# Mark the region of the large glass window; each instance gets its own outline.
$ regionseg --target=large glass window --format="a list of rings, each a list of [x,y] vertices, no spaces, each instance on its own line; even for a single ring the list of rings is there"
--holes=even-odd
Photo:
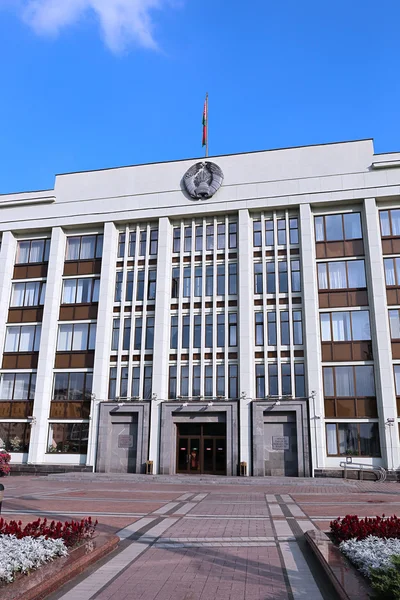
[[[237,346],[237,313],[229,313],[228,316],[228,332],[229,342],[228,342],[230,347],[234,347]]]
[[[10,307],[27,307],[40,306],[44,305],[45,298],[46,284],[45,282],[31,281],[32,282],[20,283],[13,283],[12,288]]]
[[[150,255],[156,255],[158,250],[158,229],[152,229],[150,232]]]
[[[122,293],[123,272],[119,270],[116,274],[116,280],[115,295],[115,299],[114,297],[115,302],[121,302],[122,294]]]
[[[114,318],[113,321],[112,337],[111,350],[117,351],[118,349],[119,342],[120,326],[120,319],[118,318]]]
[[[6,328],[5,352],[38,352],[40,347],[41,325],[25,325],[23,326],[11,326]]]
[[[139,245],[139,256],[145,256],[146,254],[147,237],[147,233],[146,231],[142,231],[140,232]]]
[[[147,299],[150,300],[155,300],[156,294],[156,270],[152,269],[148,271],[148,290]]]
[[[224,347],[225,345],[225,315],[224,313],[220,313],[218,314],[217,315],[217,347]]]
[[[265,220],[265,245],[268,246],[273,246],[274,244],[274,227],[273,220]]]
[[[191,267],[185,267],[183,271],[183,297],[186,298],[190,298],[191,294]]]
[[[199,225],[195,227],[195,251],[200,253],[203,249],[203,226]]]
[[[289,219],[289,234],[290,244],[298,244],[299,242],[298,217],[293,217]]]
[[[136,317],[135,320],[134,344],[134,350],[141,350],[142,341],[142,337],[143,321],[142,317]]]
[[[385,275],[386,285],[389,286],[400,286],[400,258],[389,258],[384,260]]]
[[[284,219],[278,219],[277,222],[277,227],[278,245],[286,245],[286,220]]]
[[[213,395],[213,369],[211,365],[206,365],[204,369],[204,396],[207,397],[212,397]]]
[[[328,242],[333,241],[353,240],[362,238],[362,234],[360,213],[348,213],[344,214],[340,214],[315,217],[315,225],[316,241],[319,242],[324,241]]]
[[[195,269],[194,291],[194,296],[197,297],[201,297],[202,295],[202,267],[200,266],[196,266]]]
[[[189,367],[187,366],[181,366],[181,382],[180,395],[184,397],[188,397],[189,395]]]
[[[295,391],[296,397],[305,397],[305,372],[303,363],[294,363],[295,383]]]
[[[134,273],[134,271],[129,271],[127,272],[126,285],[126,302],[132,302],[133,296]]]
[[[293,314],[293,341],[294,345],[299,345],[303,344],[302,318],[302,311],[296,310],[294,310],[292,314]]]
[[[264,323],[263,314],[262,312],[258,312],[256,313],[255,314],[255,342],[256,346],[263,346],[264,342]]]
[[[300,292],[301,290],[301,282],[300,265],[300,261],[296,260],[292,260],[291,263],[291,276],[292,292]]]
[[[0,422],[0,441],[7,452],[14,452],[19,453],[23,452],[27,453],[29,450],[29,446],[31,430],[31,425],[23,422]]]
[[[342,456],[348,455],[353,456],[366,456],[377,457],[381,456],[378,423],[326,423],[327,454],[333,456],[337,455]]]
[[[362,341],[371,339],[369,311],[340,311],[329,313],[321,313],[320,316],[322,341],[331,341],[335,342],[344,341]]]
[[[83,236],[75,236],[67,238],[66,259],[67,261],[72,260],[72,261],[93,259],[102,257],[103,243],[103,235],[85,235]]]
[[[214,226],[212,225],[207,225],[206,228],[206,250],[211,252],[214,248]]]
[[[268,345],[272,346],[276,346],[277,342],[276,318],[276,312],[274,311],[269,311],[267,314],[267,325],[268,341]]]
[[[180,273],[180,269],[178,268],[173,268],[172,271],[172,286],[171,297],[174,298],[178,298],[179,296],[179,289]]]
[[[352,261],[333,261],[326,263],[318,263],[318,282],[320,290],[329,289],[333,290],[338,289],[366,288],[365,269],[364,260],[354,260]]]
[[[4,401],[5,400],[34,400],[36,381],[36,373],[2,373],[0,377],[0,400]]]
[[[380,215],[381,233],[382,237],[395,237],[400,236],[400,209],[393,209],[391,210],[386,210],[380,211]]]
[[[281,366],[282,391],[283,396],[284,395],[291,395],[292,392],[291,387],[291,367],[289,363],[283,363]]]
[[[186,348],[185,349],[189,348],[190,338],[190,316],[183,316],[182,323],[183,321],[182,332],[182,348]]]
[[[218,397],[225,397],[225,368],[224,364],[218,364],[217,367],[217,387],[216,392]]]
[[[257,294],[262,294],[263,292],[263,283],[262,268],[262,264],[260,263],[255,263],[254,266],[254,293]]]
[[[323,367],[324,387],[324,394],[325,398],[346,397],[375,397],[375,392],[374,373],[372,365],[361,365],[359,366],[349,366]]]
[[[87,450],[89,430],[89,423],[50,423],[49,428],[48,445],[47,452],[50,453],[83,454],[87,454]]]
[[[69,352],[74,351],[78,351],[95,350],[96,331],[96,324],[77,323],[75,324],[69,324],[59,325],[57,347],[57,351],[65,351]]]
[[[217,266],[217,295],[220,296],[225,295],[225,266],[224,264],[220,264],[218,265]]]
[[[237,263],[230,263],[228,267],[228,291],[229,295],[236,295],[237,293]]]
[[[279,292],[282,293],[287,293],[288,291],[288,280],[287,261],[279,261],[278,263],[279,285]]]
[[[171,319],[171,331],[170,348],[173,349],[177,349],[178,345],[178,317],[176,316],[172,316]]]
[[[124,318],[123,340],[122,350],[127,351],[128,351],[130,347],[131,327],[131,318]]]
[[[180,227],[175,227],[173,230],[173,252],[175,253],[179,253],[180,251],[181,235],[181,231]]]
[[[143,389],[143,399],[151,399],[152,397],[152,366],[145,366],[144,368]]]
[[[234,365],[230,364],[228,368],[228,376],[229,394],[229,398],[235,399],[238,398],[238,365],[234,364]]]
[[[144,286],[145,274],[144,270],[139,270],[137,275],[137,279],[136,300],[139,301],[143,301],[144,297]]]
[[[213,265],[206,266],[206,296],[212,296],[213,294],[213,267]]]
[[[290,339],[289,318],[289,312],[287,311],[281,311],[280,314],[281,337],[281,344],[284,345],[289,345],[290,343]]]
[[[394,372],[395,382],[396,396],[400,396],[400,365],[394,365]]]
[[[212,348],[213,346],[213,314],[209,314],[205,316],[205,347],[208,348]]]
[[[269,364],[268,367],[268,375],[269,391],[269,395],[273,396],[277,396],[278,394],[278,365],[276,364]]]
[[[265,369],[264,364],[257,364],[256,367],[256,397],[259,398],[264,398],[265,396]]]
[[[253,224],[253,246],[256,247],[261,247],[262,243],[261,225],[261,221],[254,221]]]
[[[24,264],[48,262],[50,247],[50,239],[42,239],[40,240],[32,240],[20,241],[17,243],[16,264]]]
[[[168,395],[169,399],[175,399],[177,395],[177,367],[175,366],[170,366],[169,369],[169,388]]]
[[[90,401],[92,397],[92,392],[93,374],[90,372],[62,372],[54,374],[53,400],[59,401]]]
[[[64,279],[63,285],[62,304],[69,304],[92,303],[97,303],[99,299],[99,294],[100,278],[79,278],[77,279]]]
[[[229,249],[236,249],[237,247],[237,223],[235,222],[230,222],[229,225]]]
[[[125,248],[125,241],[126,237],[125,233],[121,233],[119,234],[118,247],[118,252],[117,254],[118,258],[124,258]]]
[[[193,375],[192,392],[192,396],[195,397],[200,396],[201,374],[201,369],[200,365],[194,365],[193,368]]]
[[[194,318],[193,339],[193,347],[197,349],[201,348],[201,315],[195,315]]]
[[[221,250],[225,249],[225,224],[218,224],[217,227],[217,250]]]
[[[276,290],[275,277],[275,263],[271,261],[266,263],[266,274],[267,290],[267,294],[274,294]],[[286,279],[287,277],[287,272],[286,274]]]
[[[189,227],[185,227],[184,230],[184,250],[185,252],[189,252],[191,251],[192,241],[192,228],[191,226]]]

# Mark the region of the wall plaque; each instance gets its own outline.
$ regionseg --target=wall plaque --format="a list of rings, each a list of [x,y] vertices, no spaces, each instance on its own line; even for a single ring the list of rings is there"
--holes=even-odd
[[[289,436],[273,436],[272,439],[272,450],[280,451],[289,450]]]
[[[131,435],[119,435],[118,438],[118,448],[132,448],[133,446],[133,436]]]

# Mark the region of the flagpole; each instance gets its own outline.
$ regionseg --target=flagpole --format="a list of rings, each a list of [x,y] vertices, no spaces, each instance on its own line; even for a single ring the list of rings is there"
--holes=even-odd
[[[208,137],[209,131],[209,120],[208,97],[208,91],[206,94],[207,118],[206,125],[207,132],[206,130],[206,157],[210,156],[209,155],[209,135]]]

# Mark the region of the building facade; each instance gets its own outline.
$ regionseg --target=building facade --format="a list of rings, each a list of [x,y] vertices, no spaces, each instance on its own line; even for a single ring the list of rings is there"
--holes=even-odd
[[[372,139],[352,142],[214,157],[203,174],[204,164],[191,160],[58,175],[54,190],[1,195],[0,304],[0,439],[15,464],[89,466],[100,472],[144,472],[147,463],[155,474],[195,473],[301,476],[339,469],[346,456],[364,465],[398,469],[400,462],[400,153],[375,155]]]

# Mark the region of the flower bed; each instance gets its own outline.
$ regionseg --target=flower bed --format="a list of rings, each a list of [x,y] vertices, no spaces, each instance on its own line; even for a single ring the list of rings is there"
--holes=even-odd
[[[355,515],[347,515],[342,519],[338,518],[330,523],[331,534],[334,542],[339,543],[343,541],[352,539],[363,540],[369,536],[373,536],[381,538],[400,538],[400,519],[395,516],[385,518],[385,516],[372,518],[364,518],[360,519]]]
[[[10,467],[9,463],[11,459],[11,455],[4,451],[0,450],[0,477],[9,475],[10,471]]]

